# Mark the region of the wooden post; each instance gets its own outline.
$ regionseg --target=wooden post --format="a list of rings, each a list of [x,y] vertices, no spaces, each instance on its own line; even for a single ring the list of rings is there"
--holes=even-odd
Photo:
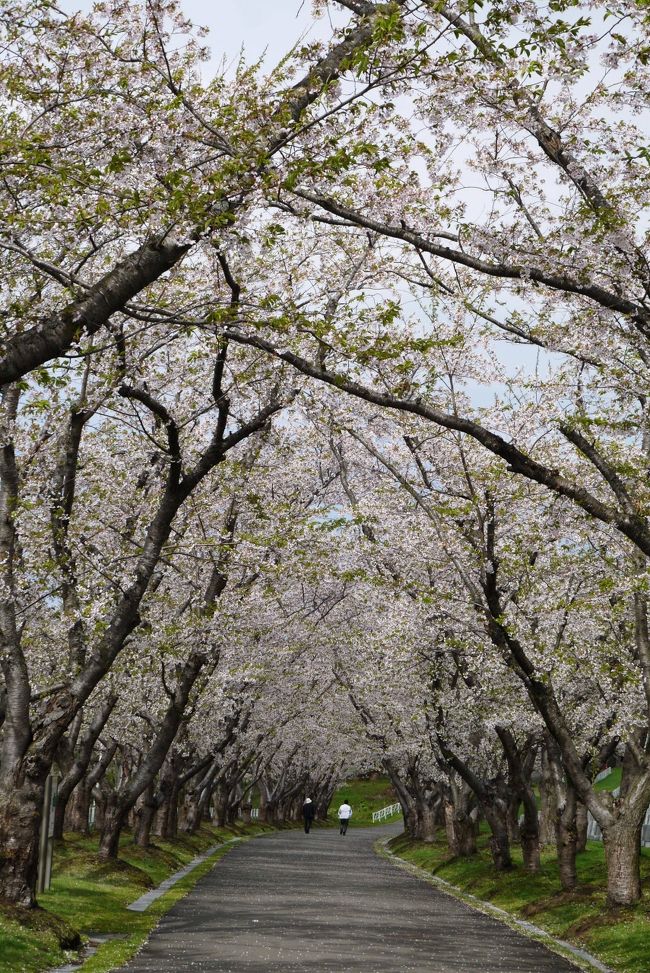
[[[58,775],[54,773],[47,776],[45,788],[39,843],[39,858],[37,888],[37,893],[41,893],[50,888],[51,880],[52,862],[54,842],[54,811],[58,790]]]

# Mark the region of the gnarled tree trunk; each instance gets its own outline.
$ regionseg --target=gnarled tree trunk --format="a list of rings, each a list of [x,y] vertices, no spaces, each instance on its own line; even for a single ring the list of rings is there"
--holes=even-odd
[[[9,789],[3,791],[3,782],[0,778],[0,847],[2,851],[0,858],[0,893],[2,897],[20,906],[29,907],[34,906],[39,856],[39,839],[46,779],[50,768],[45,766],[39,773],[25,774],[21,782],[15,784]]]
[[[640,869],[641,826],[637,821],[620,818],[616,824],[602,831],[607,865],[607,882],[608,900],[611,905],[632,905],[638,901],[641,894]]]
[[[446,836],[450,853],[455,857],[467,857],[476,854],[477,850],[475,826],[471,816],[472,794],[471,790],[465,782],[457,780],[456,775],[452,773],[449,777],[449,785],[446,789],[446,796],[444,804]]]

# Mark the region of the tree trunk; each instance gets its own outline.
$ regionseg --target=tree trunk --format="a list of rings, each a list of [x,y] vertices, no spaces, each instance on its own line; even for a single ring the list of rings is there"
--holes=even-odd
[[[495,868],[499,871],[504,871],[512,868],[512,862],[508,835],[506,828],[498,827],[492,834],[490,841],[490,848]]]
[[[448,847],[450,854],[454,857],[460,856],[460,847],[457,830],[453,803],[448,798],[445,802],[445,828]]]
[[[212,784],[208,784],[202,791],[196,806],[196,810],[195,821],[192,833],[194,833],[201,825],[209,810],[211,804],[213,788]]]
[[[625,906],[635,904],[641,896],[640,873],[640,859],[641,825],[636,826],[624,819],[619,819],[614,826],[603,831],[603,837],[607,866],[607,887],[608,905],[613,906]]]
[[[587,842],[588,820],[588,812],[586,807],[582,802],[578,801],[577,805],[576,818],[577,844],[577,852],[581,853],[586,850]]]
[[[211,799],[212,788],[218,765],[216,759],[211,761],[207,773],[203,773],[195,783],[186,788],[185,793],[183,822],[182,829],[189,834],[194,834],[200,826]]]
[[[404,828],[406,832],[411,839],[416,840],[418,823],[416,810],[410,793],[405,786],[400,776],[397,772],[393,764],[389,759],[385,758],[383,762],[386,772],[394,788],[401,805],[404,823]]]
[[[147,848],[151,845],[151,832],[154,819],[157,809],[157,803],[155,799],[153,784],[150,784],[142,797],[140,806],[138,810],[138,817],[137,824],[134,831],[134,842],[138,847]]]
[[[227,823],[227,805],[225,801],[221,800],[216,803],[216,821],[217,827],[226,827]],[[267,806],[267,814],[269,811],[269,806]]]
[[[541,868],[540,850],[539,833],[537,829],[531,830],[527,828],[525,820],[520,829],[520,837],[524,867],[529,873],[537,873]]]
[[[509,839],[511,843],[517,843],[521,841],[519,820],[520,794],[512,794],[508,801],[508,807],[506,816]]]
[[[96,809],[94,829],[99,833],[103,830],[105,817],[108,805],[108,798],[104,789],[100,789],[99,793],[96,797]]]
[[[422,800],[417,806],[417,818],[418,840],[428,843],[433,843],[436,839],[436,818],[435,807]]]
[[[196,792],[192,791],[188,796],[186,802],[186,810],[183,828],[184,832],[188,834],[195,834],[201,822],[202,814],[199,808],[200,801],[197,798]]]
[[[454,824],[456,830],[459,852],[460,857],[468,857],[477,854],[477,833],[475,824],[470,815],[466,814],[456,814]]]
[[[504,802],[497,798],[493,800],[480,801],[482,808],[492,833],[490,840],[490,848],[495,868],[499,871],[504,871],[512,868],[512,862],[507,823],[507,808]]]
[[[408,801],[403,801],[402,806],[402,810],[403,814],[405,831],[412,840],[418,840],[419,835],[418,826],[419,826],[417,812],[415,806],[409,796]]]
[[[276,806],[275,802],[267,798],[264,805],[264,816],[263,821],[268,824],[275,825],[276,823]],[[215,810],[218,816],[218,804]],[[262,812],[262,806],[260,806],[260,816]]]
[[[540,839],[539,818],[534,794],[531,786],[527,785],[524,790],[523,797],[523,821],[520,827],[520,837],[524,866],[527,871],[534,874],[538,872],[541,866],[540,851]]]
[[[534,666],[521,643],[511,634],[501,621],[502,612],[495,578],[492,574],[485,590],[490,602],[490,637],[507,659],[508,664],[525,686],[531,701],[547,726],[546,744],[551,738],[559,752],[565,772],[577,794],[589,809],[600,827],[604,837],[607,832],[608,897],[609,903],[629,905],[637,901],[640,895],[639,852],[638,842],[641,825],[650,800],[650,768],[644,758],[638,758],[647,745],[647,727],[637,729],[623,755],[623,771],[619,796],[615,802],[606,794],[597,792],[585,768],[585,762],[576,749],[572,734],[550,682],[537,678]],[[635,596],[635,631],[638,651],[645,667],[644,674],[646,685],[650,679],[650,646],[646,598],[637,592]]]
[[[47,770],[36,778],[26,777],[21,784],[0,792],[0,847],[2,851],[0,858],[0,897],[23,907],[34,907],[36,903],[35,894],[38,871],[40,829]]]
[[[438,734],[438,742],[447,767],[447,773],[452,781],[452,768],[467,787],[472,790],[492,832],[490,847],[495,867],[498,871],[506,870],[512,867],[507,821],[508,811],[507,795],[503,796],[505,788],[503,781],[500,777],[488,782],[483,780],[471,770],[469,766],[448,748]]]
[[[180,786],[177,779],[175,779],[167,802],[167,816],[165,829],[167,838],[172,840],[176,838],[178,834],[179,806]]]
[[[117,859],[119,852],[119,842],[127,811],[120,808],[114,801],[106,808],[98,852],[99,858],[105,860],[113,860]]]
[[[476,836],[474,824],[467,810],[466,801],[457,806],[452,800],[446,800],[444,805],[445,817],[445,826],[448,845],[450,853],[455,857],[469,857],[477,853]]]
[[[502,744],[508,767],[508,785],[504,799],[506,807],[508,833],[510,841],[517,841],[521,842],[524,865],[527,871],[534,873],[540,869],[539,830],[539,820],[536,801],[531,781],[538,745],[534,737],[529,734],[523,743],[518,743],[513,733],[508,727],[497,725],[495,731]],[[523,822],[519,825],[519,807],[523,802]]]
[[[53,835],[55,839],[60,840],[63,838],[64,830],[64,826],[69,798],[70,797],[64,793],[63,797],[60,800],[58,793],[54,812]]]
[[[477,850],[475,825],[471,815],[472,797],[471,787],[453,772],[449,776],[449,783],[444,792],[446,796],[443,802],[444,806],[445,825],[450,852],[455,856],[466,857],[476,854]]]
[[[571,783],[567,780],[564,802],[557,817],[557,849],[561,888],[572,891],[577,885],[576,859],[577,843],[576,814],[577,803],[575,791]]]
[[[552,767],[549,758],[547,747],[543,746],[541,750],[541,778],[539,786],[540,790],[540,844],[545,847],[556,844],[558,823],[558,807],[556,790]]]
[[[90,788],[84,780],[73,791],[71,800],[66,807],[67,815],[64,825],[66,829],[82,834],[88,834],[89,830],[89,812],[91,796],[91,792]]]
[[[109,746],[105,747],[100,758],[92,770],[82,777],[72,793],[72,806],[65,825],[70,830],[85,834],[89,834],[89,812],[91,798],[95,789],[99,785],[100,796],[96,798],[96,813],[94,825],[95,829],[101,831],[103,823],[103,810],[105,799],[102,789],[102,782],[117,750],[117,744],[114,740]]]
[[[118,698],[116,694],[110,693],[95,715],[79,743],[75,756],[59,784],[54,819],[54,837],[59,839],[63,837],[64,824],[67,804],[74,791],[88,770],[91,761],[93,750],[114,708]],[[81,725],[81,710],[75,719]],[[78,740],[78,732],[74,735]]]
[[[259,800],[258,821],[261,823],[269,823],[267,797],[263,784],[260,784],[259,789]]]

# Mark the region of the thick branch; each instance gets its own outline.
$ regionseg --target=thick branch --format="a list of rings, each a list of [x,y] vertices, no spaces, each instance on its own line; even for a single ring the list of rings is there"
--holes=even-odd
[[[184,243],[150,240],[128,255],[98,281],[88,286],[83,295],[50,317],[42,320],[34,327],[7,340],[0,356],[0,385],[14,381],[39,366],[64,354],[73,343],[85,335],[92,336],[117,312],[122,311],[130,300],[172,268],[205,232],[205,225],[199,225]],[[296,123],[308,107],[320,97],[327,85],[338,78],[356,52],[368,44],[372,37],[373,27],[372,15],[381,13],[387,7],[383,4],[368,10],[369,18],[365,18],[317,61],[300,81],[285,93],[272,116],[271,130],[262,151],[258,171],[263,171],[267,160],[283,145],[300,133],[286,128],[287,122]],[[214,200],[212,212],[235,214],[255,176]]]
[[[650,530],[638,514],[628,514],[601,501],[585,488],[569,480],[556,470],[539,463],[517,447],[473,420],[444,412],[426,405],[419,400],[411,401],[399,399],[386,393],[377,392],[343,376],[330,373],[289,351],[280,351],[265,339],[229,330],[231,340],[258,348],[290,364],[302,373],[361,399],[383,407],[416,415],[443,427],[467,434],[493,453],[506,461],[509,470],[546,487],[555,493],[571,500],[588,514],[596,519],[613,526],[636,545],[645,555],[650,556]]]
[[[175,265],[188,250],[190,245],[165,242],[159,243],[149,241],[118,263],[113,269],[94,284],[89,286],[82,296],[49,318],[41,320],[36,326],[7,340],[0,356],[0,384],[12,382],[39,366],[65,353],[72,343],[86,335],[92,336],[117,312],[123,309],[126,303]]]
[[[385,237],[401,240],[419,250],[441,258],[459,266],[464,266],[490,277],[534,282],[564,293],[583,296],[603,307],[623,314],[631,318],[645,330],[649,324],[648,315],[640,305],[594,283],[584,283],[565,274],[547,272],[538,267],[521,264],[492,263],[463,251],[438,244],[405,224],[395,225],[369,217],[331,198],[304,188],[297,188],[292,191],[298,196],[336,215]]]

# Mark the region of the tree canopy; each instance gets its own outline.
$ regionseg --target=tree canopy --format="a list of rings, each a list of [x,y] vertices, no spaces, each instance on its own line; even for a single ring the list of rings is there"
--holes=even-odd
[[[209,77],[205,39],[175,0],[99,2],[88,12],[65,13],[45,0],[23,0],[0,9],[1,164],[0,415],[0,896],[33,905],[43,787],[54,764],[62,773],[58,828],[74,812],[83,824],[91,792],[104,795],[101,855],[115,856],[120,831],[135,814],[145,843],[156,814],[171,828],[181,802],[193,828],[215,795],[225,816],[258,786],[271,819],[291,814],[308,790],[324,809],[340,777],[382,766],[392,778],[411,832],[426,838],[443,819],[455,853],[473,852],[472,812],[490,824],[496,866],[510,867],[510,841],[521,840],[528,869],[539,868],[540,823],[531,781],[544,782],[542,834],[557,834],[563,887],[574,886],[579,808],[589,808],[606,841],[612,904],[639,898],[639,834],[650,799],[649,452],[650,271],[647,258],[649,18],[642,2],[367,0],[313,3],[314,17],[337,12],[329,40],[297,44],[273,69],[244,60]],[[596,791],[594,777],[609,762],[623,766],[620,794]]]

